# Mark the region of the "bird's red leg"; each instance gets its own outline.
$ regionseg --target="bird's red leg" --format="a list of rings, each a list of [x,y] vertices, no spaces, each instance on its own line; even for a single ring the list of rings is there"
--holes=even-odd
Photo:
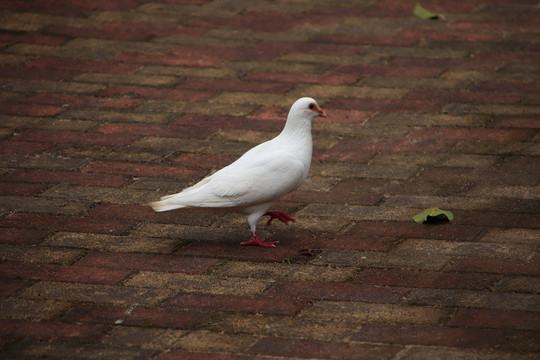
[[[252,232],[252,236],[250,240],[241,243],[241,245],[255,245],[263,247],[275,247],[275,245],[280,242],[278,241],[268,241],[270,242],[261,241],[258,237],[254,232]]]
[[[282,222],[288,225],[289,222],[296,222],[296,219],[282,212],[278,211],[268,211],[263,215],[267,215],[271,217],[270,218],[267,223],[267,227],[271,224],[274,219],[277,219]]]

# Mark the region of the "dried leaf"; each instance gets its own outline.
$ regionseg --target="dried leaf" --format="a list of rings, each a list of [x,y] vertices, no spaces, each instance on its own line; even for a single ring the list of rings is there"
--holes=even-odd
[[[442,221],[452,221],[454,217],[452,213],[449,211],[442,210],[437,207],[434,207],[427,209],[420,213],[414,216],[413,219],[416,223],[420,224],[425,223],[430,223]]]
[[[436,19],[446,20],[445,16],[441,14],[437,14],[430,11],[426,9],[419,4],[416,4],[415,8],[414,9],[414,15],[421,19],[428,20],[438,20]]]

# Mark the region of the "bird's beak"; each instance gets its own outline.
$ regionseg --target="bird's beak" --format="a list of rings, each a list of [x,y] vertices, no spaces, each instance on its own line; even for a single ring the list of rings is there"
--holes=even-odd
[[[325,112],[324,113],[323,109],[319,108],[315,111],[319,114],[320,117],[326,118],[327,116]]]

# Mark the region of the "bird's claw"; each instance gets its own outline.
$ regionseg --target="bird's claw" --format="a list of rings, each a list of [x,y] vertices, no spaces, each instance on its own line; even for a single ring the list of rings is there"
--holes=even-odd
[[[256,234],[252,234],[252,236],[250,240],[242,242],[241,245],[254,245],[264,247],[274,247],[280,242],[278,241],[267,241],[269,242],[262,241],[258,238]]]
[[[282,212],[278,211],[268,211],[264,214],[271,217],[270,218],[266,224],[267,226],[271,225],[272,221],[275,219],[277,219],[282,222],[288,225],[289,222],[296,222],[296,219]]]

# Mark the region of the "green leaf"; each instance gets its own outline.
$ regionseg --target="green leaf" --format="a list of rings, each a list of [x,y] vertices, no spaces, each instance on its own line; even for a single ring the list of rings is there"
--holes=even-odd
[[[428,20],[436,20],[438,19],[445,20],[445,19],[444,15],[434,13],[426,9],[419,4],[416,4],[415,8],[414,9],[414,15],[421,19]]]
[[[427,209],[420,213],[414,216],[413,219],[416,223],[420,224],[425,223],[429,223],[443,221],[452,221],[454,217],[450,211],[445,211],[440,209],[436,207],[431,208]]]

